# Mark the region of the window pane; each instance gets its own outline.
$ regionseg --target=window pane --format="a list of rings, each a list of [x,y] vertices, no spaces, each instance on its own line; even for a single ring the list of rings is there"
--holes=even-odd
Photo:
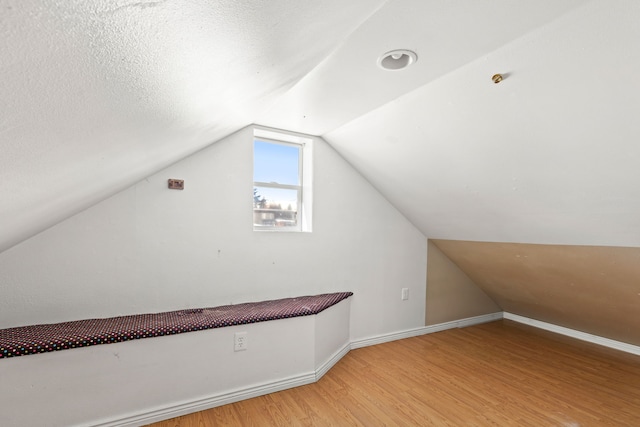
[[[254,187],[254,212],[253,216],[254,228],[262,227],[266,228],[281,227],[297,227],[297,212],[298,190],[272,188],[266,187]]]
[[[300,185],[299,178],[299,169],[300,147],[295,145],[278,144],[255,140],[254,143],[254,181],[270,183],[276,183],[290,185]]]

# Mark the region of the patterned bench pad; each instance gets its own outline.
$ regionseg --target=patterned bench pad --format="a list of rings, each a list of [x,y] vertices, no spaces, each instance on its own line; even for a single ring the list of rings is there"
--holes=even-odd
[[[199,309],[191,309],[160,313],[123,316],[103,319],[91,319],[53,324],[36,325],[4,329],[0,329],[0,359],[102,344],[107,344],[145,338],[178,334],[188,332],[288,318],[318,314],[327,308],[353,295],[352,291],[300,297]]]

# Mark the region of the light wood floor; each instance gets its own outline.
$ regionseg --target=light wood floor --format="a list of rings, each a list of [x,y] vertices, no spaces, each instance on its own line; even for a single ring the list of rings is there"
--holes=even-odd
[[[157,427],[249,426],[558,426],[566,427],[605,426],[640,426],[640,357],[619,352],[506,321],[492,323],[437,333],[350,351],[317,383],[272,394],[153,424]]]

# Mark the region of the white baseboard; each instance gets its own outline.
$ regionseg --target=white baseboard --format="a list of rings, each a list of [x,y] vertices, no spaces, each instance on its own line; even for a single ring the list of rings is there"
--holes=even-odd
[[[291,388],[316,382],[334,366],[349,350],[442,331],[450,329],[465,327],[498,320],[503,318],[564,335],[640,356],[640,347],[544,322],[505,312],[498,312],[490,314],[479,316],[386,334],[355,340],[346,344],[313,372],[297,376],[202,399],[170,406],[104,423],[96,424],[92,427],[135,427],[239,401]]]
[[[351,343],[347,343],[313,372],[290,378],[213,396],[195,401],[178,404],[119,419],[93,425],[93,427],[135,427],[184,415],[205,410],[235,402],[316,382],[327,372],[343,357],[349,352]]]
[[[542,329],[592,343],[629,353],[636,355],[640,355],[640,346],[638,346],[602,337],[560,326],[529,318],[506,312],[504,312],[504,319],[506,319],[525,324]]]
[[[498,312],[489,314],[442,323],[413,329],[356,340],[351,342],[351,349],[361,348],[393,341],[442,331],[450,329],[465,327],[498,320],[503,318],[503,312]]]
[[[544,322],[505,312],[498,312],[490,314],[463,319],[356,340],[347,343],[313,372],[276,381],[209,397],[194,401],[177,404],[130,416],[93,425],[92,427],[135,427],[180,416],[279,391],[316,382],[325,374],[343,357],[352,349],[364,347],[456,328],[460,328],[498,320],[503,318],[564,335],[640,356],[640,347]]]
[[[340,349],[324,363],[316,369],[315,376],[315,381],[319,380],[343,357],[348,353],[351,347],[349,342],[348,342]]]
[[[351,350],[364,347],[437,332],[495,321],[503,318],[535,327],[636,355],[640,355],[640,347],[525,317],[506,312],[499,312],[448,322],[355,340],[347,343],[313,372],[213,396],[194,401],[181,403],[118,419],[92,425],[92,427],[135,427],[180,416],[279,391],[316,382],[324,375],[343,357]]]
[[[133,415],[94,424],[91,427],[136,427],[180,416],[271,393],[316,382],[325,374],[343,357],[352,349],[363,347],[455,328],[463,327],[497,320],[502,318],[502,312],[470,318],[424,327],[348,342],[325,362],[312,372],[268,383],[216,395],[193,401],[176,404]]]
[[[349,352],[351,343],[347,343],[326,361],[314,372],[257,386],[251,387],[190,402],[179,404],[108,422],[94,425],[94,427],[131,427],[143,425],[209,409],[231,403],[312,383],[317,381],[327,372],[343,357]]]
[[[238,390],[188,402],[181,403],[118,419],[91,425],[94,427],[136,427],[188,414],[205,410],[235,402],[276,392],[291,388],[309,384],[316,381],[316,372],[309,373]]]

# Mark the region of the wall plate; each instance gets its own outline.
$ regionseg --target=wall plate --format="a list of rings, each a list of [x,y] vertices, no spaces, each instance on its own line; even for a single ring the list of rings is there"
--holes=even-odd
[[[168,179],[168,188],[171,189],[183,190],[184,188],[184,180],[174,179]]]

